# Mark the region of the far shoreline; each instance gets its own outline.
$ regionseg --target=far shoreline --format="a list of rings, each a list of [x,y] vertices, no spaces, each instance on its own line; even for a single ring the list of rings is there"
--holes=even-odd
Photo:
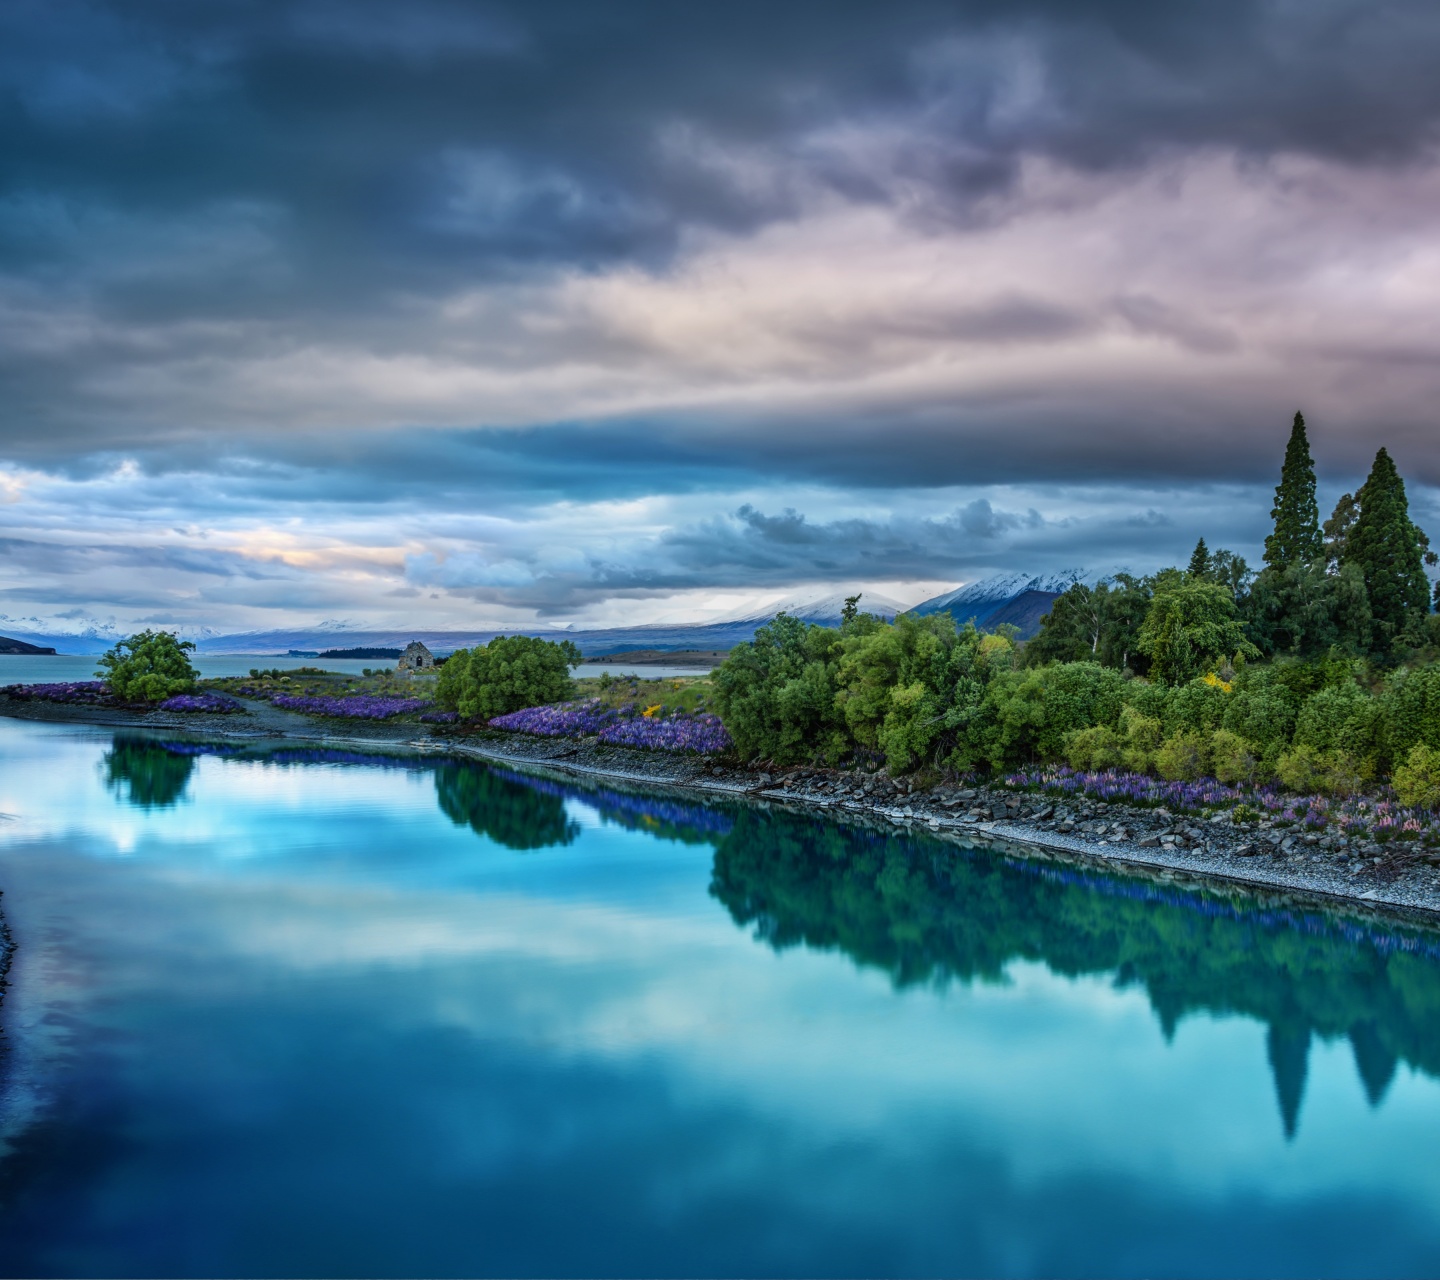
[[[420,752],[440,752],[634,785],[677,789],[919,831],[946,840],[1014,849],[1018,856],[1131,869],[1159,879],[1298,897],[1316,905],[1398,917],[1429,928],[1440,926],[1440,880],[1418,883],[1414,875],[1391,878],[1367,866],[1348,883],[1335,868],[1293,864],[1282,854],[1215,854],[1206,849],[1126,840],[1103,840],[1043,829],[1032,815],[1057,806],[1053,798],[996,787],[970,788],[957,793],[973,805],[967,816],[955,816],[955,787],[876,800],[825,794],[854,781],[844,770],[789,769],[778,775],[705,757],[671,755],[566,738],[544,738],[485,729],[457,732],[451,726],[363,720],[333,727],[322,719],[249,701],[242,716],[160,712],[18,700],[0,694],[0,716],[20,720],[249,740],[279,739],[399,747]],[[1095,821],[1129,828],[1157,825],[1165,811],[1140,809],[1117,802],[1083,800],[1064,803]],[[972,817],[975,803],[1006,806],[1006,817],[979,820]]]

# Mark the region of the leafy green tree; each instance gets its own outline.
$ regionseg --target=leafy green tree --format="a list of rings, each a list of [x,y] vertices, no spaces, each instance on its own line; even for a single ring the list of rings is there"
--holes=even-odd
[[[1302,414],[1296,411],[1282,469],[1281,481],[1276,489],[1272,517],[1275,521],[1274,532],[1266,539],[1264,559],[1267,566],[1280,571],[1295,563],[1312,561],[1322,554],[1323,547],[1319,525],[1315,474]]]
[[[1349,534],[1360,514],[1358,499],[1352,493],[1345,493],[1338,501],[1330,517],[1323,526],[1324,550],[1327,562],[1332,572],[1338,571],[1345,558],[1345,550]]]
[[[1121,574],[1092,588],[1078,582],[1053,601],[1050,613],[1041,618],[1041,631],[1025,645],[1024,656],[1027,666],[1043,666],[1053,662],[1096,661],[1115,668],[1134,667],[1138,660],[1138,634],[1151,600],[1150,582],[1127,574]]]
[[[1244,619],[1251,636],[1264,653],[1313,658],[1337,645],[1356,655],[1369,652],[1372,633],[1370,610],[1363,579],[1356,565],[1342,566],[1338,572],[1327,572],[1324,559],[1293,563],[1280,570],[1268,568],[1258,576],[1244,601]]]
[[[1083,661],[995,675],[987,685],[982,708],[970,722],[959,764],[984,762],[995,769],[1063,756],[1071,734],[1094,726],[1114,723],[1121,711],[1125,682],[1119,671]]]
[[[487,720],[525,708],[562,701],[575,696],[569,670],[583,661],[579,649],[570,641],[554,642],[528,636],[503,636],[492,639],[486,646],[458,650],[447,659],[436,682],[436,702],[468,719]]]
[[[1244,558],[1233,552],[1222,548],[1214,552],[1210,558],[1209,579],[1227,588],[1238,602],[1247,592],[1253,577],[1248,565]]]
[[[1243,626],[1237,617],[1235,602],[1226,589],[1210,582],[1183,582],[1156,593],[1140,633],[1139,646],[1152,659],[1152,674],[1164,684],[1177,685],[1205,674],[1221,661],[1236,655],[1259,657],[1259,652],[1245,637]]]
[[[836,704],[843,714],[847,728],[860,745],[884,752],[890,771],[901,772],[927,757],[957,721],[950,714],[958,697],[977,703],[980,685],[975,670],[982,638],[972,625],[959,634],[949,613],[922,617],[902,613],[894,622],[845,637],[837,679]]]
[[[1410,519],[1404,484],[1385,448],[1379,449],[1368,477],[1358,495],[1359,513],[1345,538],[1343,564],[1357,566],[1363,578],[1374,628],[1373,644],[1384,653],[1396,640],[1417,626],[1429,610],[1430,590],[1423,566],[1429,541]]]
[[[858,615],[838,630],[810,624],[784,613],[757,630],[753,641],[737,645],[712,675],[712,704],[744,759],[768,759],[780,764],[819,760],[838,762],[854,747],[843,713],[837,707],[837,676],[844,639],[884,625],[870,615]]]
[[[147,630],[120,642],[99,658],[96,676],[106,681],[114,695],[127,701],[159,701],[174,695],[193,691],[198,676],[187,655],[197,647],[190,641],[180,641],[172,632]]]

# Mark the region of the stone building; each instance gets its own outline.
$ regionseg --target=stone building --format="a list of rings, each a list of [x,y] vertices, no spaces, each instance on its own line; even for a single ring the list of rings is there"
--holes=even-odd
[[[397,670],[402,673],[410,674],[423,671],[431,671],[435,669],[435,660],[432,654],[424,644],[418,641],[412,641],[407,646],[397,662]]]

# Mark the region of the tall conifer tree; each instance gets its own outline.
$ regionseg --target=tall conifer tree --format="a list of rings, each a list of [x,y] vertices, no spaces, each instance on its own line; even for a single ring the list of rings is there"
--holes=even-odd
[[[1212,558],[1202,536],[1198,541],[1190,560],[1187,570],[1188,577],[1197,580],[1205,580],[1211,576],[1212,568]]]
[[[1356,496],[1359,512],[1344,541],[1344,563],[1356,565],[1362,573],[1371,611],[1381,643],[1401,633],[1410,619],[1428,612],[1430,593],[1424,569],[1425,535],[1410,521],[1405,486],[1385,448],[1379,449],[1367,481]]]
[[[1316,496],[1316,480],[1302,413],[1296,411],[1272,511],[1275,524],[1274,532],[1266,539],[1264,561],[1268,567],[1282,571],[1292,565],[1311,561],[1319,557],[1323,551]]]

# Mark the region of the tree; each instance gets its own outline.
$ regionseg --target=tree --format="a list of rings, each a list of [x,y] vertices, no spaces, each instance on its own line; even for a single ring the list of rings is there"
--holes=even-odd
[[[838,666],[844,639],[883,625],[875,618],[860,614],[840,630],[811,624],[783,613],[756,631],[753,641],[736,645],[712,675],[712,703],[743,759],[767,758],[781,764],[822,759],[837,763],[854,745],[836,702]]]
[[[1128,574],[1118,574],[1114,579],[1091,588],[1078,582],[1053,602],[1050,613],[1041,618],[1041,632],[1025,644],[1025,664],[1033,668],[1052,662],[1097,661],[1104,665],[1122,669],[1136,662],[1138,635],[1151,599],[1151,583]]]
[[[1177,685],[1206,674],[1219,662],[1236,654],[1259,658],[1259,652],[1246,638],[1232,596],[1222,587],[1208,582],[1184,582],[1156,592],[1142,627],[1138,645],[1152,659],[1152,674],[1164,684]]]
[[[1226,549],[1220,549],[1211,554],[1209,579],[1227,588],[1238,601],[1248,591],[1253,575],[1243,557]]]
[[[1379,449],[1367,479],[1357,496],[1359,513],[1344,540],[1343,564],[1357,566],[1362,576],[1375,629],[1374,644],[1384,650],[1428,612],[1431,591],[1423,568],[1428,541],[1409,517],[1405,486],[1386,449]]]
[[[1322,554],[1323,546],[1319,527],[1315,472],[1310,454],[1303,415],[1296,411],[1271,515],[1275,522],[1274,532],[1266,539],[1264,558],[1266,566],[1281,571],[1294,563],[1313,560]]]
[[[506,636],[493,638],[488,645],[470,650],[457,650],[445,663],[437,680],[435,699],[441,706],[458,711],[462,717],[485,720],[529,707],[562,701],[575,695],[569,669],[583,661],[579,650],[572,641],[553,642],[529,636]]]
[[[1194,580],[1206,580],[1211,577],[1213,569],[1213,562],[1203,537],[1198,540],[1187,569],[1187,575]]]
[[[187,655],[197,647],[190,641],[181,641],[171,632],[147,630],[118,643],[98,660],[97,677],[105,680],[114,696],[127,701],[159,701],[171,696],[192,691],[198,676]]]
[[[1359,514],[1359,503],[1354,495],[1346,492],[1339,500],[1323,528],[1324,549],[1327,562],[1332,572],[1337,570],[1344,559],[1348,537]]]

